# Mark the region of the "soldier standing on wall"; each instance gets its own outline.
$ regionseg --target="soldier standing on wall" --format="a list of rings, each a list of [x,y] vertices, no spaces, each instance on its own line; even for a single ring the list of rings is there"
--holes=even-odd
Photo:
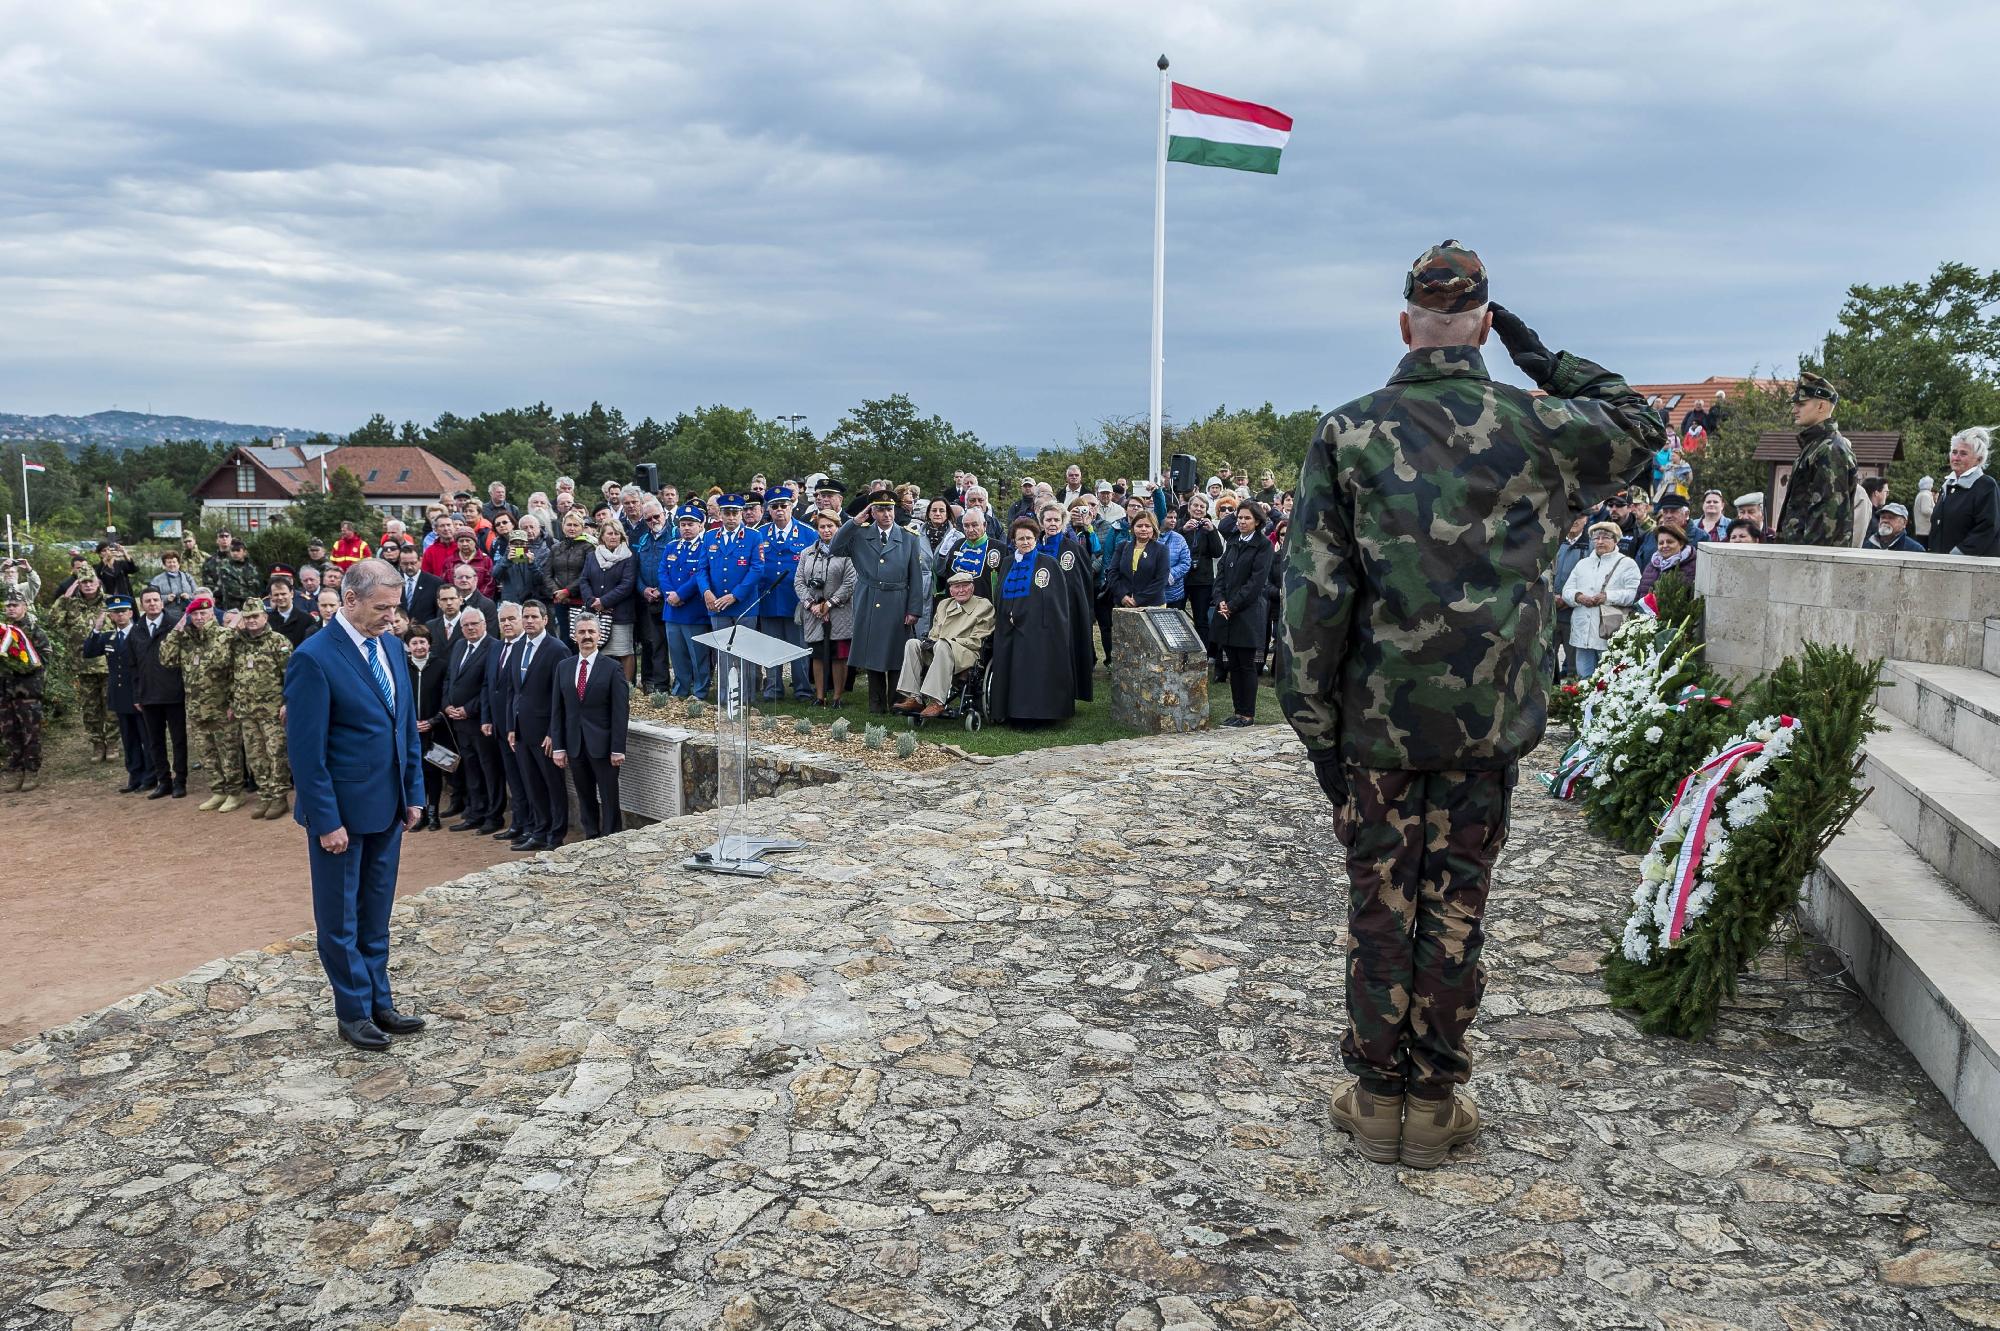
[[[1402,337],[1409,350],[1386,386],[1324,416],[1304,464],[1286,556],[1281,700],[1335,809],[1350,880],[1345,1065],[1359,1080],[1336,1095],[1331,1116],[1369,1160],[1431,1169],[1480,1130],[1477,1108],[1454,1090],[1470,1078],[1465,1036],[1483,993],[1482,920],[1491,867],[1504,841],[1517,762],[1545,731],[1550,570],[1569,521],[1643,474],[1664,438],[1663,422],[1621,378],[1571,353],[1552,354],[1518,317],[1488,301],[1488,278],[1477,255],[1449,241],[1420,255],[1406,279]],[[1550,395],[1541,399],[1488,378],[1480,352],[1490,330],[1497,333],[1517,366]]]

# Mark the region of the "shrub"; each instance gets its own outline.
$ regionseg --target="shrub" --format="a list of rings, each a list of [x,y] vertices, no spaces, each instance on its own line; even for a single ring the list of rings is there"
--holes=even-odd
[[[796,733],[802,735],[810,734],[813,729],[813,723],[810,718],[802,716],[795,719],[793,728]]]
[[[896,736],[895,750],[898,757],[902,759],[908,759],[914,755],[918,746],[917,736],[911,732],[905,732]]]
[[[837,741],[843,741],[851,734],[852,724],[848,718],[842,717],[836,719],[831,723],[830,730],[831,737]]]

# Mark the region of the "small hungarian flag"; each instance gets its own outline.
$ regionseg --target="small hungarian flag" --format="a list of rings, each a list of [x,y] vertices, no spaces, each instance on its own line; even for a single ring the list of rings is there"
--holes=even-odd
[[[1288,141],[1293,119],[1269,107],[1222,96],[1174,82],[1168,119],[1168,161],[1273,174],[1278,173],[1280,153]]]
[[[112,486],[108,483],[107,483],[105,488],[107,500],[114,498],[114,491]]]
[[[35,473],[45,473],[47,469],[45,465],[23,457],[23,466],[25,471]]]

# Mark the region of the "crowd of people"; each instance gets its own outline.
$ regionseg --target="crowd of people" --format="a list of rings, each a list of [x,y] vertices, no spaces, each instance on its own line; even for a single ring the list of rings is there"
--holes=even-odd
[[[826,475],[691,493],[610,482],[582,494],[568,477],[517,506],[500,482],[429,505],[420,532],[395,519],[310,539],[298,565],[256,566],[240,534],[225,530],[141,558],[113,539],[72,553],[70,575],[46,591],[25,559],[0,565],[0,734],[12,790],[39,783],[43,687],[51,655],[67,658],[90,756],[124,765],[122,792],[153,799],[186,798],[196,768],[209,785],[202,810],[282,819],[292,807],[283,718],[287,657],[361,589],[396,583],[395,631],[404,643],[427,763],[423,829],[488,834],[526,852],[565,841],[573,785],[584,837],[616,832],[627,717],[633,690],[707,701],[786,697],[836,710],[861,691],[871,714],[939,715],[965,671],[990,668],[989,719],[1022,726],[1064,720],[1093,695],[1093,672],[1110,657],[1118,607],[1173,606],[1187,611],[1234,700],[1230,725],[1251,723],[1259,673],[1268,671],[1290,497],[1267,472],[1256,490],[1225,466],[1199,488],[1121,479],[1087,487],[1073,466],[1058,485],[1026,477],[1004,514],[976,475],[960,472],[941,495],[877,479],[854,490]],[[738,624],[805,648],[803,659],[749,679],[721,678],[702,636]]]

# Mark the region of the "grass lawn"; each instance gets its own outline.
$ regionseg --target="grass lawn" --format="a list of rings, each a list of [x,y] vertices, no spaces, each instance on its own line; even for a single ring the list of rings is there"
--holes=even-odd
[[[1108,674],[1102,667],[1095,674],[1094,701],[1079,703],[1076,715],[1066,722],[1018,729],[1004,725],[988,726],[975,733],[966,731],[961,723],[942,721],[927,723],[920,732],[925,741],[957,745],[969,753],[998,757],[1059,745],[1090,744],[1138,736],[1137,732],[1113,724],[1111,717],[1111,686]],[[869,721],[883,722],[883,718],[869,717],[866,708],[866,682],[848,692],[845,708],[836,712],[789,701],[757,703],[759,711],[790,716],[807,715],[819,726],[845,715],[858,732]],[[1261,724],[1280,724],[1283,718],[1268,679],[1262,679],[1258,693],[1256,720]],[[1209,692],[1211,724],[1215,726],[1232,714],[1228,684],[1211,682]],[[892,734],[909,727],[909,722],[899,716],[885,719]]]

